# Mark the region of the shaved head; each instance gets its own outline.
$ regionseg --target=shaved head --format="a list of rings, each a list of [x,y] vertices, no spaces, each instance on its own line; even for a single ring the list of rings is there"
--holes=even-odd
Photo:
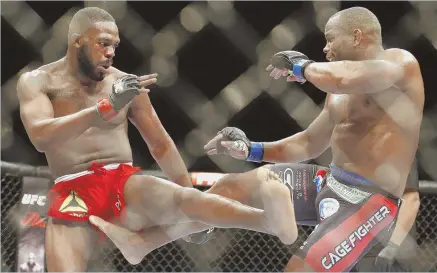
[[[379,21],[375,14],[369,10],[365,8],[361,7],[353,7],[351,8],[345,9],[338,12],[331,17],[330,22],[335,21],[335,24],[343,30],[348,34],[350,34],[357,29],[361,31],[363,35],[374,39],[375,42],[382,42],[381,31],[381,26]]]
[[[68,39],[70,43],[73,36],[73,34],[77,34],[81,36],[89,29],[99,23],[104,22],[111,22],[115,23],[114,19],[109,13],[102,9],[95,7],[88,7],[82,9],[75,13],[70,23],[69,28]]]
[[[69,25],[69,54],[76,64],[81,73],[89,79],[96,81],[102,81],[107,74],[108,76],[110,66],[112,65],[115,54],[115,50],[120,41],[118,28],[114,19],[109,13],[102,9],[95,7],[89,7],[82,9],[75,13]]]
[[[325,36],[327,43],[323,50],[326,55],[326,59],[330,61],[355,60],[366,59],[373,51],[382,49],[381,26],[377,17],[368,9],[361,7],[354,7],[342,10],[334,14],[328,21],[325,27]]]

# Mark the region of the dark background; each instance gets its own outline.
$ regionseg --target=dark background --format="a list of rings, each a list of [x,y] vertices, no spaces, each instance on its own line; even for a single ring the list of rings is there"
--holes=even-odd
[[[252,61],[247,56],[256,55],[256,43],[245,55],[238,51],[216,26],[209,24],[196,34],[181,48],[177,51],[179,76],[187,79],[209,99],[213,98],[221,90],[252,65]],[[387,47],[399,47],[410,51],[418,60],[422,70],[426,92],[425,115],[433,113],[432,107],[437,103],[437,96],[434,91],[437,81],[435,70],[437,63],[437,50],[424,35],[420,34],[411,39],[406,39],[400,23],[405,14],[419,18],[419,14],[410,2],[375,2],[340,2],[341,9],[358,5],[369,8],[377,15],[381,23]],[[258,37],[263,40],[276,25],[292,14],[298,14],[298,10],[305,10],[308,14],[298,17],[307,19],[310,28],[314,28],[294,47],[316,61],[325,61],[322,50],[325,44],[323,33],[316,28],[313,21],[314,13],[311,2],[235,2],[234,7],[244,20],[254,28]],[[229,121],[227,125],[240,127],[254,141],[271,141],[286,137],[302,130],[299,126],[281,106],[277,100],[263,92]],[[23,67],[33,60],[41,60],[40,49],[34,47],[14,29],[2,14],[1,75],[2,86],[18,73]],[[155,88],[150,94],[152,102],[163,124],[177,145],[184,141],[186,134],[196,127],[196,123],[170,98],[170,94],[179,92],[177,83],[169,88]],[[16,139],[10,147],[2,149],[1,160],[11,162],[20,162],[35,165],[46,165],[45,156],[34,149],[27,136],[19,117],[19,109],[15,108],[11,113],[12,128]],[[190,2],[172,2],[127,2],[139,15],[157,31],[179,16],[179,12]],[[53,24],[72,7],[84,7],[84,2],[51,1],[47,2],[28,1],[27,4],[49,25]],[[121,31],[121,44],[117,51],[114,66],[129,73],[144,64],[137,60],[140,55]],[[144,168],[151,168],[155,162],[149,153],[146,145],[134,127],[129,124],[129,136],[134,153],[134,162]],[[207,156],[200,156],[190,167],[190,171],[222,171]],[[308,83],[302,86],[305,91],[319,105],[324,99],[325,95]],[[423,162],[419,159],[419,179],[433,180],[421,167]],[[27,153],[18,152],[25,147]],[[2,98],[2,109],[6,103]],[[2,116],[2,123],[7,121]],[[205,143],[198,143],[202,148]]]

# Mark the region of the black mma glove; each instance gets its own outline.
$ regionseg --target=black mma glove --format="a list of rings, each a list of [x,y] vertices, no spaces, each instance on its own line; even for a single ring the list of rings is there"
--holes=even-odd
[[[223,135],[222,141],[231,141],[235,143],[231,146],[233,147],[226,148],[221,145],[221,141],[216,142],[216,146],[217,154],[224,154],[234,156],[229,153],[233,150],[237,152],[244,152],[244,160],[257,162],[261,162],[263,157],[264,151],[263,144],[256,142],[252,142],[248,139],[243,131],[237,128],[233,127],[226,127],[217,133]]]
[[[304,75],[304,71],[306,67],[315,61],[310,60],[307,56],[302,53],[295,51],[282,51],[277,53],[272,57],[271,62],[272,66],[278,69],[288,69],[290,75],[294,75],[296,77],[301,81],[306,81]]]
[[[197,244],[203,244],[207,242],[211,239],[214,234],[214,228],[210,228],[210,229],[200,232],[189,235],[183,238],[186,242]]]
[[[108,99],[103,99],[99,101],[96,105],[97,110],[100,115],[104,120],[108,120],[112,118],[117,115],[119,111],[123,108],[136,96],[140,94],[140,89],[138,77],[134,75],[125,75],[114,82],[112,87],[112,91],[110,94]]]

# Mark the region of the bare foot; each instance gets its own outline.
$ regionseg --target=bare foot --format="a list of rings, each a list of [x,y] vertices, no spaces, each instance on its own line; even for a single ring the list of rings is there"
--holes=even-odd
[[[140,250],[147,249],[147,244],[143,238],[137,233],[110,223],[96,216],[90,216],[89,220],[92,224],[96,226],[110,238],[115,245],[121,252],[127,261],[131,264],[137,264],[141,262],[144,257],[147,253]]]
[[[264,204],[264,210],[265,210],[268,229],[275,235],[285,244],[291,244],[296,241],[298,232],[290,191],[287,186],[281,183],[279,176],[273,172],[264,168],[260,168],[260,172],[258,174],[258,178],[262,180],[260,191],[261,198]]]

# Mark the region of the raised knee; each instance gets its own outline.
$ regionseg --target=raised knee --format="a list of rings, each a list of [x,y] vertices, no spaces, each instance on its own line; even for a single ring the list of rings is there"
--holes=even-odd
[[[241,174],[229,174],[221,178],[212,186],[210,190],[206,191],[209,193],[212,193],[220,195],[227,195],[231,192],[234,192],[241,184],[243,179],[239,179],[240,175]]]

